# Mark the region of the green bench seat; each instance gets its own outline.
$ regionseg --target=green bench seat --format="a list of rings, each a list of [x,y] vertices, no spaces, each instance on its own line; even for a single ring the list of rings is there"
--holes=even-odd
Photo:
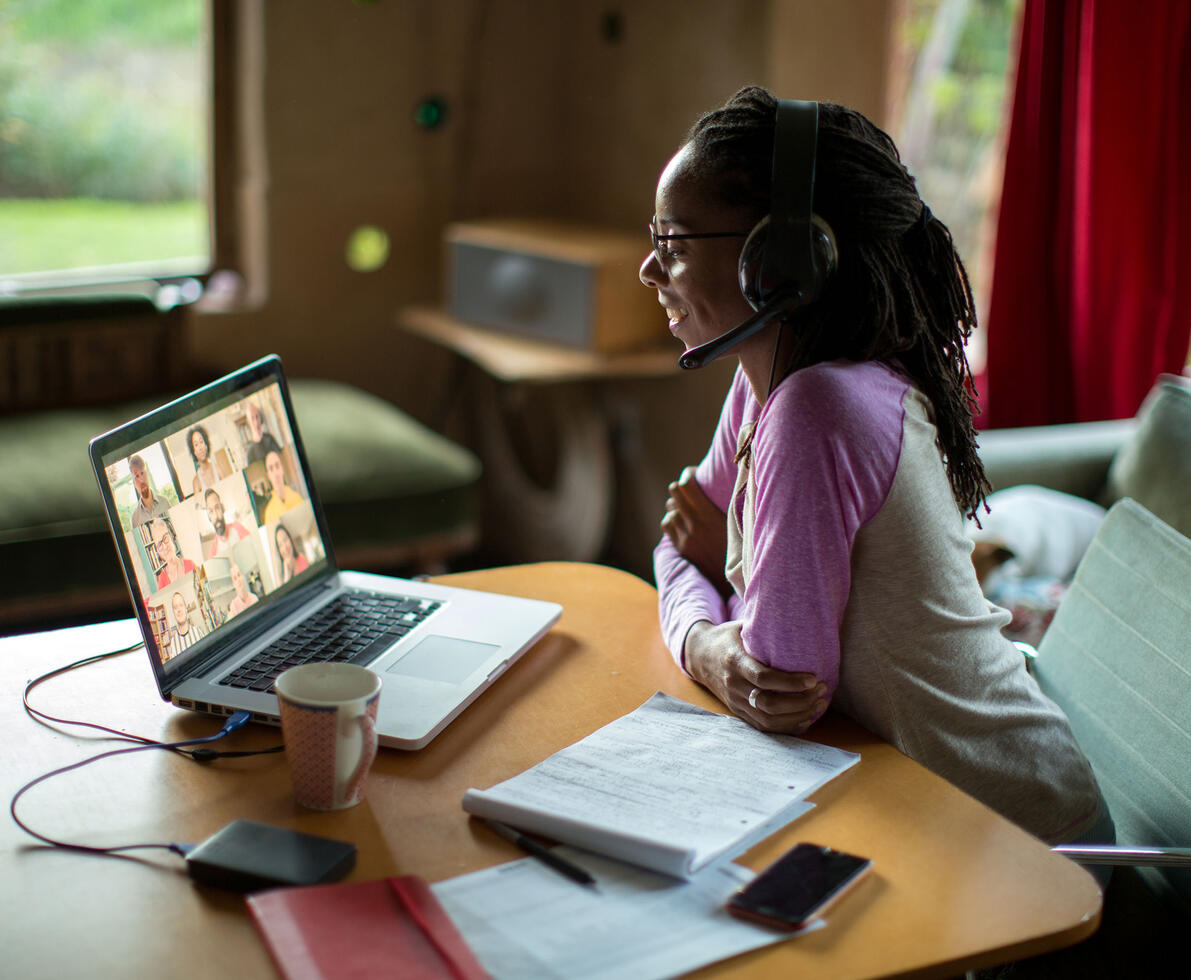
[[[474,546],[478,531],[480,463],[472,453],[423,426],[387,402],[350,386],[325,380],[297,379],[290,382],[295,411],[340,567],[417,572],[443,571],[448,560]],[[89,439],[158,405],[164,396],[113,405],[18,412],[0,418],[0,633],[36,628],[129,612],[129,603],[87,455]]]

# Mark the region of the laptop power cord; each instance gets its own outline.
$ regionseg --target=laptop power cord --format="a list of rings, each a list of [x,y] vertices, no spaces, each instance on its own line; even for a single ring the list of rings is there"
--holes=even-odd
[[[60,718],[47,714],[30,704],[29,695],[32,690],[45,681],[78,668],[143,649],[143,640],[127,647],[90,656],[50,671],[28,682],[25,687],[22,699],[26,712],[40,722],[90,728],[120,739],[168,749],[198,762],[206,763],[222,758],[239,758],[260,754],[274,754],[285,750],[281,744],[264,749],[231,751],[221,751],[208,748],[192,749],[185,747],[187,743],[164,743],[157,740],[111,728],[97,723]]]
[[[226,719],[220,731],[209,736],[172,742],[165,742],[116,730],[96,723],[57,718],[39,710],[28,702],[29,693],[44,681],[80,667],[129,653],[144,646],[139,642],[132,646],[87,657],[41,675],[26,684],[22,698],[24,708],[29,715],[44,724],[62,724],[89,728],[103,732],[119,739],[139,743],[131,747],[107,751],[41,775],[22,786],[14,795],[10,803],[10,815],[18,827],[37,840],[49,846],[78,852],[106,855],[117,855],[127,851],[147,849],[163,849],[184,857],[197,845],[174,842],[166,843],[146,843],[106,847],[99,847],[61,841],[42,834],[29,827],[17,814],[17,803],[26,792],[48,779],[83,767],[104,759],[150,749],[164,749],[185,755],[195,761],[207,763],[223,757],[239,757],[280,752],[284,747],[279,745],[267,749],[223,752],[205,747],[210,743],[220,740],[247,723],[252,715],[246,711],[238,711]]]

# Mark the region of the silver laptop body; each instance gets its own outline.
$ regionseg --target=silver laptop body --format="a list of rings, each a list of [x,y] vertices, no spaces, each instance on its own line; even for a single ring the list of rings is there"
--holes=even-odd
[[[296,646],[295,635],[313,624],[327,656],[369,665],[383,680],[377,727],[382,746],[414,750],[427,744],[547,631],[562,614],[557,604],[338,569],[278,356],[269,356],[92,440],[89,454],[161,697],[183,708],[222,716],[246,709],[256,720],[277,724],[278,710],[270,679]],[[349,606],[369,621],[363,632],[347,632],[342,615]]]

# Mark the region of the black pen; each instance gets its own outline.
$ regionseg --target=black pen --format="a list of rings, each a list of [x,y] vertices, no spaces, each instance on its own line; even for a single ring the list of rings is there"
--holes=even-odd
[[[594,886],[597,882],[587,871],[557,855],[551,849],[524,835],[509,826],[487,818],[481,818],[493,831],[513,843],[529,855],[538,859],[553,869],[574,881],[585,885]]]

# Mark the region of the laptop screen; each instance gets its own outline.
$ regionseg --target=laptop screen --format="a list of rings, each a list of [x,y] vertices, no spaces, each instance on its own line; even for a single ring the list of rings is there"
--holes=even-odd
[[[327,567],[327,554],[281,388],[275,375],[256,376],[246,387],[208,389],[128,426],[131,440],[119,446],[107,435],[101,457],[109,516],[122,538],[124,563],[130,572],[161,670],[168,674],[210,646],[210,639],[233,623],[244,624]]]

